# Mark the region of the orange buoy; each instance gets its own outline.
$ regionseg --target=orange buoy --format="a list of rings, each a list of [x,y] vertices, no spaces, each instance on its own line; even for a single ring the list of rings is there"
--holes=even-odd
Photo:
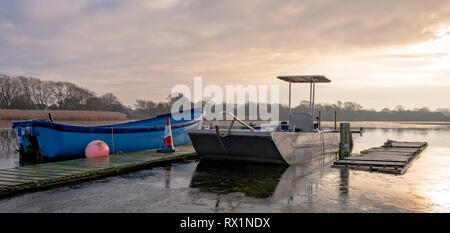
[[[93,140],[95,141],[91,141],[86,147],[85,150],[85,154],[86,158],[93,158],[103,156],[108,156],[109,154],[109,149],[108,145],[104,142],[100,140]]]

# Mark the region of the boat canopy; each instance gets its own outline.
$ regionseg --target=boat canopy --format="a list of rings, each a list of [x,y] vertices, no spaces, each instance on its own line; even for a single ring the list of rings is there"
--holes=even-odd
[[[276,77],[280,79],[288,82],[299,83],[313,83],[311,82],[320,83],[328,83],[332,81],[322,75],[294,75],[292,76],[278,76]]]
[[[289,82],[289,115],[291,115],[291,83],[309,83],[310,85],[310,104],[311,114],[314,120],[314,111],[315,89],[315,84],[318,83],[330,83],[331,81],[323,75],[289,75],[287,76],[277,76],[277,78],[285,81]]]

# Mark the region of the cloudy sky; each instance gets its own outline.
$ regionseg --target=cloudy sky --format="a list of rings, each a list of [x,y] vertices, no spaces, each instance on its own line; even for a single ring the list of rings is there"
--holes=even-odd
[[[280,84],[280,100],[287,103],[287,84],[276,79],[276,75],[299,74],[324,74],[332,80],[331,84],[318,84],[317,101],[333,103],[337,100],[359,102],[366,108],[393,107],[400,104],[408,108],[427,106],[431,109],[443,107],[450,108],[450,0],[398,0],[394,1],[328,0],[281,1],[277,0],[242,1],[238,0],[6,0],[0,0],[0,74],[33,76],[46,80],[70,81],[101,94],[112,91],[126,104],[132,105],[137,98],[163,101],[175,84],[192,85],[194,76],[203,76],[205,84],[225,85],[230,84]],[[294,103],[308,98],[308,87],[304,85],[294,85]]]

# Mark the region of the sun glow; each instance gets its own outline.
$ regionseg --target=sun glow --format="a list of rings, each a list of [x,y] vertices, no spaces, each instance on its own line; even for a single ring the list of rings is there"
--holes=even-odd
[[[430,40],[411,46],[394,49],[383,53],[375,57],[375,67],[378,67],[378,74],[382,73],[386,81],[395,79],[397,85],[414,85],[412,86],[423,85],[436,86],[449,85],[450,67],[450,26],[442,28],[436,32]],[[380,81],[378,77],[376,81]]]
[[[415,68],[415,70],[420,71],[437,71],[450,70],[450,26],[442,28],[435,33],[434,38],[426,42],[422,43],[416,45],[406,49],[405,54],[412,54],[421,55],[414,58],[420,60],[424,61],[426,65],[420,66]]]

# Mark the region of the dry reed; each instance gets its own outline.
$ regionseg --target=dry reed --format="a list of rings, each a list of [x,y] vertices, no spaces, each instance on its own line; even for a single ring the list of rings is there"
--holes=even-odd
[[[99,111],[80,111],[58,110],[29,110],[7,109],[0,109],[0,120],[17,120],[40,119],[49,119],[48,113],[51,113],[53,120],[68,121],[120,121],[128,119],[125,114],[117,112]]]

